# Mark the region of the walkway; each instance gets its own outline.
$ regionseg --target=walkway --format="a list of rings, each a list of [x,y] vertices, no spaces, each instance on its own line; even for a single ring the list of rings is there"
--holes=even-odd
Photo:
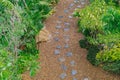
[[[77,8],[83,8],[87,2],[88,1],[82,0],[81,1],[75,0],[61,0],[56,7],[56,13],[50,17],[45,21],[45,23],[47,30],[51,33],[52,37],[51,41],[44,43],[39,44],[39,48],[41,52],[40,55],[41,68],[33,79],[34,80],[120,80],[119,77],[108,73],[97,67],[93,66],[86,60],[86,56],[87,52],[85,49],[80,48],[79,44],[79,40],[83,38],[83,36],[82,34],[77,32],[78,30],[77,23],[77,19],[72,16],[72,14],[76,7]]]

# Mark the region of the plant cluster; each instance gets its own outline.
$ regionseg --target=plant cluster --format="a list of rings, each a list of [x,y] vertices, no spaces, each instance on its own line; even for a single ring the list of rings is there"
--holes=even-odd
[[[36,48],[36,43],[35,38],[36,34],[40,31],[43,26],[43,22],[51,13],[52,8],[52,4],[54,4],[58,2],[58,0],[0,0],[0,80],[20,80],[21,78],[20,74],[21,75],[24,72],[28,70],[30,71],[30,75],[33,76],[38,68],[39,68],[39,62],[37,62],[38,56],[39,51]]]
[[[74,14],[75,16],[79,17],[79,18],[78,24],[80,32],[84,33],[85,39],[80,41],[80,45],[85,48],[88,49],[88,53],[87,58],[93,65],[98,65],[102,67],[106,70],[112,72],[116,73],[120,73],[120,63],[119,65],[120,59],[120,15],[119,4],[119,0],[108,0],[110,1],[104,0],[92,0],[93,2],[88,6],[81,10],[76,10]]]

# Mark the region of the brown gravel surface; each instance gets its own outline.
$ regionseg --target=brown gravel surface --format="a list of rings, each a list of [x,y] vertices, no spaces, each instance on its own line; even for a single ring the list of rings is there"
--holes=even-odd
[[[114,75],[104,71],[100,68],[93,66],[86,60],[86,56],[87,52],[85,49],[80,48],[79,44],[79,40],[83,38],[83,36],[82,34],[77,32],[78,30],[77,23],[77,19],[75,18],[69,19],[68,16],[72,14],[72,13],[78,5],[82,5],[83,8],[83,5],[81,4],[75,4],[71,9],[70,8],[68,13],[64,13],[64,10],[67,9],[70,4],[73,3],[74,0],[60,0],[60,1],[55,8],[56,11],[54,15],[50,16],[45,22],[45,25],[47,29],[51,34],[52,37],[50,41],[46,43],[41,43],[39,44],[40,56],[40,60],[39,60],[41,64],[40,65],[41,68],[38,71],[36,75],[32,80],[61,80],[60,78],[60,74],[65,72],[67,75],[64,80],[74,80],[73,77],[76,78],[78,79],[76,80],[120,80],[120,77],[116,75]],[[63,30],[65,26],[64,27],[64,22],[69,22],[70,24],[70,30],[67,32]],[[54,51],[55,50],[57,45],[61,45],[62,47],[60,50],[60,54],[55,56]],[[60,29],[56,29],[55,26],[56,26],[58,21],[60,21],[63,23],[59,24],[63,27]],[[65,53],[69,51],[70,51],[74,54],[71,57],[67,57],[66,58]],[[65,71],[61,69],[61,64],[65,64],[67,66],[67,70]],[[68,35],[70,36],[70,40],[67,42],[64,39],[64,35]],[[71,75],[71,71],[74,70],[72,69],[77,70],[77,74],[74,76]],[[63,57],[65,58],[65,60],[64,62],[60,62],[59,63],[58,58]],[[71,61],[74,60],[76,64],[73,66],[70,65],[70,61]],[[65,43],[68,43],[69,44],[69,48],[67,49],[64,48]],[[59,39],[59,41],[57,42],[53,39],[56,37],[60,38]],[[63,18],[58,18],[58,16],[63,16]],[[59,34],[55,34],[55,32],[59,32]],[[89,79],[84,79],[87,78]],[[87,4],[87,1],[86,2]]]

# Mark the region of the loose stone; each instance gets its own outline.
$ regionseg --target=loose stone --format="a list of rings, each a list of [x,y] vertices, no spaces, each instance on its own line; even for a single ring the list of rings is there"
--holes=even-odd
[[[63,18],[63,16],[58,16],[58,18]]]
[[[54,38],[55,41],[59,41],[59,38],[57,37]]]
[[[66,26],[70,26],[70,23],[66,22],[63,24]]]
[[[61,49],[61,46],[59,45],[55,47],[58,49]]]
[[[75,61],[74,60],[70,62],[71,66],[75,66]]]
[[[69,31],[69,30],[68,26],[67,28],[64,28],[64,32]]]
[[[58,25],[57,24],[56,29],[60,29],[61,27],[62,26]]]
[[[68,16],[68,18],[72,19],[73,17],[72,16]]]
[[[72,3],[68,6],[71,7],[75,6],[74,5],[74,3]]]
[[[56,55],[60,54],[60,51],[56,49],[54,52],[55,56]]]
[[[72,56],[72,52],[67,52],[66,55],[67,57],[71,57]]]
[[[69,45],[67,44],[65,44],[64,48],[69,48]]]
[[[68,13],[69,12],[66,8],[66,10],[64,10],[64,13]]]
[[[73,75],[73,76],[77,74],[77,70],[72,70],[71,74]]]
[[[63,63],[61,66],[61,67],[65,72],[67,69],[67,65],[66,67]]]
[[[88,78],[84,78],[83,80],[90,80]]]
[[[62,79],[66,79],[64,78],[68,75],[66,73],[62,73],[61,75],[60,73],[60,78]]]
[[[78,7],[77,5],[77,8],[81,8],[80,4]]]
[[[59,62],[64,62],[65,60],[65,58],[63,57],[61,57],[59,58],[58,59]]]

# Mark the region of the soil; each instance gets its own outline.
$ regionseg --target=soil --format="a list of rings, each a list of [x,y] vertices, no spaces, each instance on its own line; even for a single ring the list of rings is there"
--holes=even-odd
[[[75,79],[72,78],[76,78],[76,80],[115,80],[120,80],[120,76],[112,74],[109,73],[105,71],[98,67],[96,67],[90,64],[88,60],[86,59],[87,51],[86,49],[80,48],[79,44],[79,40],[83,38],[84,36],[80,33],[78,31],[77,22],[77,18],[72,17],[74,18],[71,19],[67,17],[72,14],[77,6],[80,5],[81,5],[83,9],[84,7],[88,5],[88,1],[87,0],[85,6],[79,3],[75,4],[72,8],[70,8],[68,13],[65,13],[64,10],[68,8],[71,3],[74,3],[74,0],[60,0],[60,1],[56,6],[55,8],[56,12],[45,21],[45,25],[47,30],[51,33],[51,39],[49,42],[45,42],[38,44],[38,47],[40,51],[40,60],[39,58],[40,66],[42,68],[40,68],[35,76],[30,79],[33,80],[61,80],[60,78],[60,74],[62,73],[66,73],[67,75],[64,80],[75,80]],[[62,47],[60,50],[60,54],[55,56],[54,51],[55,50],[57,45],[61,45]],[[70,24],[70,29],[69,31],[65,31],[63,30],[65,26],[64,27],[64,22],[69,22]],[[67,66],[67,70],[65,71],[61,69],[61,64],[65,64]],[[68,52],[70,51],[74,54],[70,57],[66,57],[65,54],[67,52]],[[59,24],[58,23],[56,23],[60,21],[61,21],[60,25],[63,27],[60,29],[56,29],[55,26]],[[69,41],[66,42],[64,38],[64,35],[69,35],[70,38]],[[60,57],[64,57],[65,59],[65,61],[63,62],[58,61],[58,57],[59,59]],[[77,74],[73,76],[71,74],[72,69],[77,71]],[[76,64],[73,66],[70,65],[70,61],[71,61],[74,60]],[[65,49],[64,46],[67,42],[69,44],[69,48]],[[59,38],[59,41],[55,41],[54,38],[57,37]],[[63,18],[58,18],[59,16],[63,16]],[[54,33],[56,32],[60,32],[58,34]],[[24,79],[27,80],[31,80],[29,79]],[[86,78],[88,79],[85,79]]]

